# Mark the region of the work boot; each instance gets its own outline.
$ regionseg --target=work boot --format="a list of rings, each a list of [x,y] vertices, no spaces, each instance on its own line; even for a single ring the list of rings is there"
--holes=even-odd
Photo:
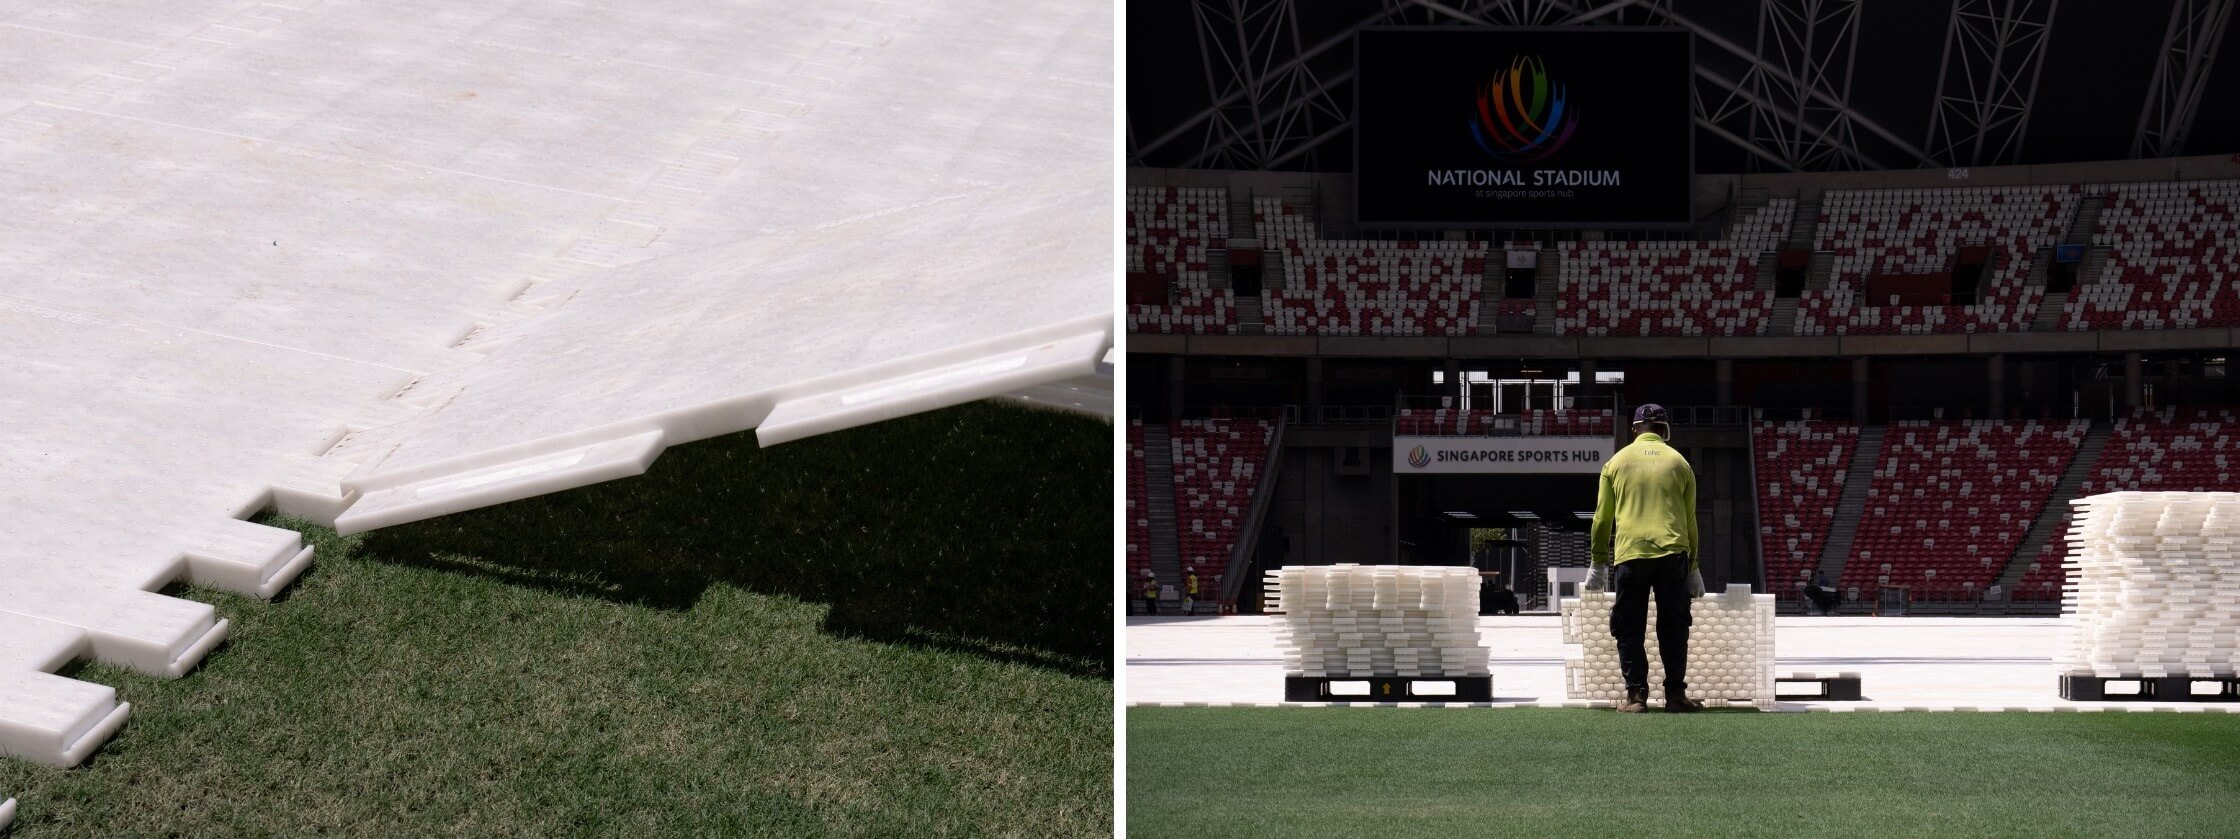
[[[1685,696],[1683,692],[1675,691],[1668,691],[1665,706],[1665,710],[1669,713],[1690,713],[1703,710],[1705,706],[1700,702],[1691,699]]]
[[[1622,713],[1640,713],[1646,711],[1648,706],[1648,697],[1646,691],[1640,691],[1628,690],[1626,697],[1617,705],[1616,710]]]

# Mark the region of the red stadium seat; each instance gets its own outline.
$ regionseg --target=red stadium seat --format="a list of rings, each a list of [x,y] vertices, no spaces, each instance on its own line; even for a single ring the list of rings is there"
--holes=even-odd
[[[2240,290],[2229,280],[2240,271],[2240,180],[2118,185],[2113,188],[2107,208],[2101,214],[2093,243],[2111,249],[2098,277],[2083,277],[2064,308],[2064,327],[2070,331],[2191,328],[2240,326]]]
[[[1236,330],[1234,292],[1211,287],[1208,250],[1228,247],[1228,190],[1218,188],[1130,188],[1128,198],[1126,251],[1129,271],[1150,273],[1174,279],[1174,291],[1167,305],[1129,305],[1127,331],[1134,333],[1234,334]]]
[[[2098,461],[2080,491],[2082,496],[2121,491],[2240,491],[2240,457],[2240,444],[2231,443],[2231,434],[2240,433],[2240,409],[2228,407],[2193,407],[2135,411],[2115,424]],[[2062,561],[2067,552],[2067,522],[2065,518],[2055,536],[2047,542],[2017,585],[2013,596],[2019,600],[2060,600],[2066,575]]]
[[[1955,600],[1989,586],[2027,533],[2090,428],[2088,421],[1974,421],[1910,421],[1890,424],[1841,584],[1865,586],[1887,577],[1888,584],[1913,587],[1916,599]]]
[[[1127,463],[1125,511],[1126,521],[1126,571],[1129,585],[1133,586],[1145,570],[1150,570],[1147,513],[1142,504],[1147,486],[1141,420],[1130,420],[1127,429],[1128,459]]]
[[[1262,291],[1265,332],[1277,335],[1332,335],[1457,336],[1475,334],[1489,249],[1486,242],[1389,240],[1323,240],[1309,219],[1274,198],[1255,198],[1257,228],[1263,242],[1274,243],[1282,266],[1281,281]]]
[[[1856,424],[1818,421],[1758,423],[1753,446],[1767,591],[1781,598],[1797,597],[1817,564],[1855,447],[1859,428]]]
[[[1183,420],[1172,425],[1176,513],[1182,566],[1197,568],[1203,585],[1208,586],[1227,573],[1232,545],[1245,518],[1264,466],[1272,425],[1266,421],[1233,419]]]
[[[2044,297],[2044,285],[2026,282],[2038,253],[2061,240],[2080,197],[2076,185],[2048,187],[1983,187],[1927,190],[1832,190],[1825,194],[1816,250],[1835,257],[1827,289],[1806,292],[1800,300],[1796,330],[1799,335],[1922,334],[2025,331]],[[1991,255],[1974,305],[1877,305],[1860,295],[1870,275],[1933,273],[1952,270],[1963,248],[1985,247]]]

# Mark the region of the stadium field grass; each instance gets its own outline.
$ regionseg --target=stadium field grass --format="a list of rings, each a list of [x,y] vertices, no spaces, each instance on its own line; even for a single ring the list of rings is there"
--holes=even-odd
[[[2240,715],[2156,713],[1960,713],[1764,714],[1752,712],[1622,715],[1607,710],[1380,708],[1129,708],[1127,812],[1130,836],[1332,837],[1481,836],[1558,837],[2230,837],[2240,833]]]
[[[12,838],[182,836],[1090,836],[1111,833],[1111,426],[1098,420],[975,404],[762,450],[745,434],[670,449],[645,476],[348,538],[297,521],[319,548],[313,568],[275,603],[190,588],[234,623],[230,639],[188,677],[169,682],[92,664],[79,677],[116,686],[135,709],[128,724],[81,768],[60,771],[0,757],[0,789],[22,805]]]

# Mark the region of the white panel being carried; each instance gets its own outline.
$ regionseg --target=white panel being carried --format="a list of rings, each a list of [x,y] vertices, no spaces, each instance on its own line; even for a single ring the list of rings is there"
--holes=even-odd
[[[0,216],[0,342],[0,666],[0,752],[73,765],[128,716],[111,690],[49,675],[74,659],[97,659],[172,678],[190,671],[229,629],[208,605],[154,593],[181,580],[269,598],[313,560],[297,534],[240,521],[265,507],[359,530],[639,473],[666,445],[756,427],[766,444],[990,396],[1110,416],[1113,10],[1093,4],[1021,5],[993,0],[513,2],[137,0],[0,0]]]
[[[1326,677],[1404,676],[1408,677],[1489,676],[1489,652],[1476,629],[1480,576],[1474,568],[1457,566],[1338,565],[1285,567],[1267,572],[1270,612],[1282,612],[1276,630],[1287,676]]]
[[[2115,492],[2071,500],[2076,515],[2069,531],[2064,641],[2058,663],[2064,673],[2101,677],[2224,676],[2240,673],[2240,492]]]
[[[1751,594],[1749,585],[1729,585],[1725,592],[1691,600],[1692,622],[1688,647],[1687,686],[1692,698],[1711,706],[1750,706],[1768,709],[1775,704],[1774,596]],[[1578,597],[1559,600],[1563,643],[1577,646],[1565,657],[1564,676],[1569,699],[1615,701],[1623,698],[1625,686],[1609,624],[1616,597],[1612,592],[1584,592]],[[1645,639],[1651,704],[1664,702],[1664,671],[1655,630],[1656,604],[1651,600]]]

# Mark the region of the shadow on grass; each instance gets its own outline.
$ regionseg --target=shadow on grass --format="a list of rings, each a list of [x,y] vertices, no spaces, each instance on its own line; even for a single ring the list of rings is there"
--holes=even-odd
[[[923,414],[762,450],[748,432],[670,448],[643,476],[365,533],[359,551],[374,560],[481,574],[516,584],[664,609],[689,609],[714,583],[829,605],[825,631],[845,636],[951,650],[1107,679],[1111,678],[1111,426],[1101,420],[980,403]]]

